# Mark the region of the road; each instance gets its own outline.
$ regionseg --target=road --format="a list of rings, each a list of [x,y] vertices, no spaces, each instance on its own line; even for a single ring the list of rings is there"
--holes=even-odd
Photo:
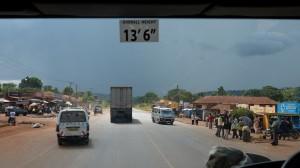
[[[208,152],[212,146],[217,145],[233,146],[238,147],[248,152],[254,152],[266,155],[278,159],[263,149],[256,149],[250,144],[246,148],[243,142],[237,143],[227,142],[221,139],[215,137],[204,129],[199,129],[193,126],[177,122],[173,125],[161,125],[152,123],[149,113],[146,113],[135,110],[133,115],[134,117],[133,123],[129,124],[113,124],[109,122],[109,113],[97,116],[91,116],[90,120],[91,124],[91,140],[88,146],[72,144],[64,146],[57,146],[55,128],[42,129],[18,134],[0,138],[0,163],[3,168],[78,168],[86,167],[94,168],[183,168],[195,168],[204,167],[205,163],[208,158]]]

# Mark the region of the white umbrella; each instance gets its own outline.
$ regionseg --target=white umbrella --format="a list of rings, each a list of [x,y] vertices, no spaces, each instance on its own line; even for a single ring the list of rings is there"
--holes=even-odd
[[[69,105],[70,105],[71,107],[72,103],[68,101],[64,104]]]
[[[10,101],[6,99],[2,98],[0,98],[0,103],[9,103]]]
[[[46,103],[47,105],[48,102],[44,100],[43,99],[43,103]]]

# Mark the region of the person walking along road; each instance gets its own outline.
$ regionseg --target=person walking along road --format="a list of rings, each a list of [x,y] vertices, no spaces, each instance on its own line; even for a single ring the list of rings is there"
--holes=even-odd
[[[233,121],[232,126],[231,124],[231,129],[233,133],[232,137],[234,140],[234,138],[238,139],[239,137],[237,133],[239,126],[238,120],[236,117]]]
[[[217,137],[221,137],[221,135],[220,135],[222,130],[223,130],[224,123],[223,119],[221,115],[219,115],[217,119],[217,130],[216,135]],[[222,138],[224,134],[224,133],[223,131],[222,134]]]
[[[255,117],[253,124],[253,127],[255,131],[255,134],[258,134],[259,132],[259,123],[260,121],[258,117]]]
[[[271,126],[273,137],[272,142],[271,144],[275,146],[276,145],[278,145],[278,139],[279,133],[278,135],[279,131],[280,123],[280,119],[276,116],[275,115],[275,120],[273,122]]]
[[[214,120],[213,116],[210,114],[208,115],[209,129],[212,129],[213,120]]]
[[[224,133],[223,132],[222,136],[224,139],[228,139],[228,137],[230,129],[230,125],[229,116],[228,117],[227,113],[225,113],[224,118],[224,123],[223,127]]]

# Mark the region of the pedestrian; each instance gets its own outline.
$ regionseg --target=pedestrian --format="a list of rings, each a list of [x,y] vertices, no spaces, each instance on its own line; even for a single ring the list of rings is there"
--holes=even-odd
[[[221,137],[221,135],[220,135],[222,130],[223,130],[224,123],[223,118],[220,114],[217,119],[217,130],[216,135],[217,137]],[[222,138],[224,135],[224,131],[222,134]]]
[[[208,116],[205,116],[205,124],[207,128],[209,124],[208,117]]]
[[[229,119],[228,117],[224,117],[224,127],[223,125],[224,132],[223,139],[228,139],[229,132],[230,128],[230,124]]]
[[[235,118],[232,123],[231,125],[231,129],[233,133],[232,138],[233,139],[234,139],[237,138],[235,139],[239,138],[238,134],[237,133],[239,125],[238,126],[239,122],[238,124],[238,120],[239,119]]]
[[[231,135],[231,127],[233,120],[233,118],[229,113],[228,117],[229,115],[229,130],[228,135]]]
[[[244,123],[241,119],[238,124],[238,127],[239,139],[242,140],[242,129],[244,125]]]
[[[259,123],[260,121],[258,117],[255,117],[253,124],[253,127],[256,135],[257,134],[259,133]]]
[[[274,145],[272,146],[278,145],[278,136],[280,125],[280,119],[276,116],[274,117],[275,119],[272,124],[271,127],[273,136],[273,140],[271,144]]]
[[[251,136],[250,135],[251,131],[248,125],[244,125],[242,128],[242,138],[244,142],[250,142]]]
[[[209,125],[209,129],[212,129],[212,123],[214,119],[212,115],[210,114],[209,113],[208,119]]]
[[[194,125],[195,117],[195,115],[193,111],[191,115],[192,125]]]

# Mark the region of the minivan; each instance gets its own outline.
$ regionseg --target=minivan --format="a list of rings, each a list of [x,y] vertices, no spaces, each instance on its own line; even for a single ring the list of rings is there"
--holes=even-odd
[[[163,107],[153,107],[152,110],[152,122],[155,123],[165,123],[173,125],[175,118],[175,114],[171,108]]]
[[[64,142],[69,141],[83,142],[84,144],[88,144],[89,142],[89,118],[88,114],[84,109],[78,108],[68,108],[60,111],[57,118],[56,133],[57,131],[57,140],[59,145],[62,145]]]

